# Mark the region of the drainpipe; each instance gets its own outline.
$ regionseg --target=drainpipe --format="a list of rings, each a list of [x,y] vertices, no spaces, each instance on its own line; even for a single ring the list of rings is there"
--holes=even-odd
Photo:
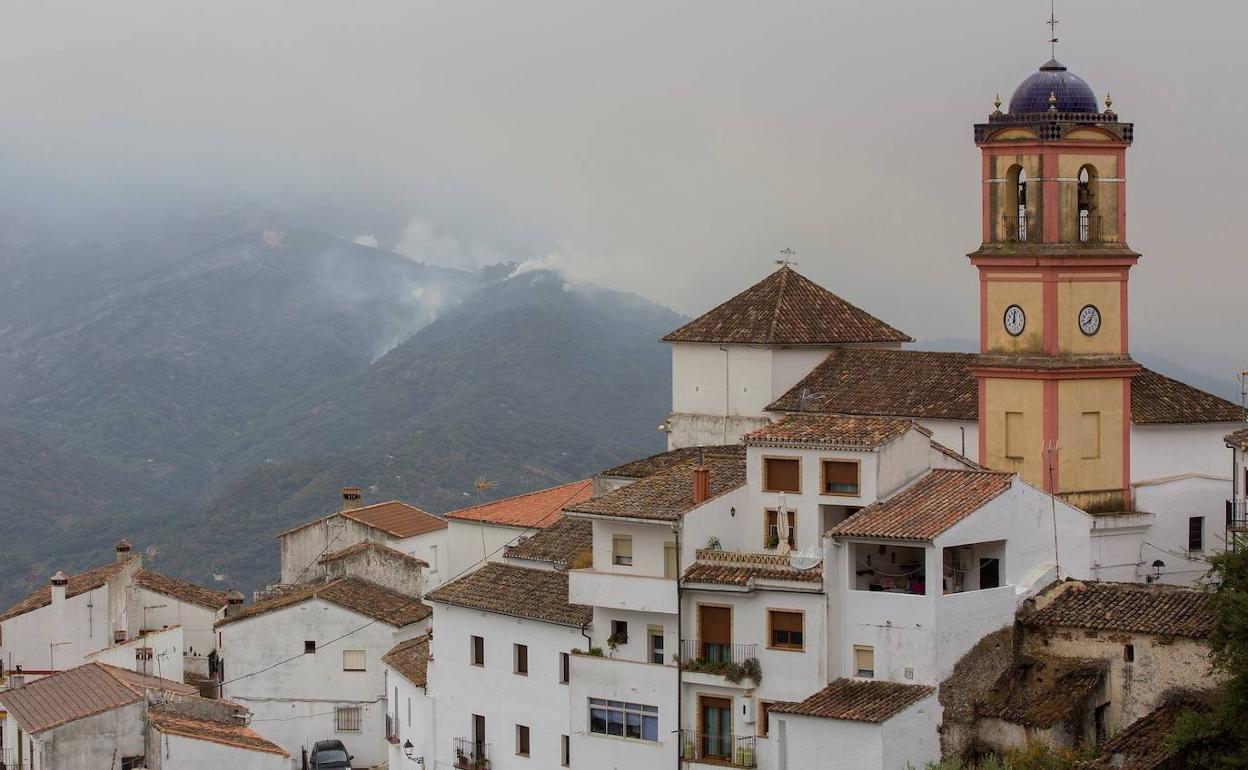
[[[676,652],[677,674],[677,750],[676,754],[677,762],[676,766],[677,770],[682,767],[683,745],[683,619],[683,594],[680,565],[681,561],[681,522],[677,521],[672,526],[675,537],[677,556],[677,641]]]
[[[725,413],[722,428],[722,435],[721,444],[727,444],[727,427],[730,410],[730,353],[728,348],[721,345],[719,349],[725,353]]]
[[[592,637],[588,634],[586,630],[590,623],[586,623],[581,625],[581,634],[586,638],[587,642],[586,652],[588,653],[590,648],[593,646]]]

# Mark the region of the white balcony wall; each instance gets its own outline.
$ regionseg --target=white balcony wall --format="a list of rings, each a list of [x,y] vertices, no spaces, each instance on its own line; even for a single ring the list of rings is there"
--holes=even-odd
[[[599,770],[631,770],[674,766],[678,754],[677,711],[677,670],[675,666],[644,663],[574,654],[571,660],[570,714],[572,767]],[[590,731],[589,698],[601,698],[658,707],[658,741],[648,741],[596,734]],[[558,767],[553,764],[535,766]]]
[[[612,609],[648,613],[675,614],[678,608],[676,580],[620,572],[614,573],[603,573],[591,568],[568,571],[569,583],[568,598],[571,603]]]
[[[1014,586],[1009,585],[991,589],[968,591],[962,593],[942,595],[936,600],[936,652],[935,669],[938,682],[948,677],[959,660],[986,635],[1012,624],[1019,601]]]

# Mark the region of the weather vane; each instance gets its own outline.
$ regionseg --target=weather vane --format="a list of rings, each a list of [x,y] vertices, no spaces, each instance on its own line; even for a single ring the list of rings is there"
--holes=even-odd
[[[1055,48],[1059,40],[1056,34],[1056,25],[1059,23],[1055,15],[1055,0],[1050,0],[1051,9],[1050,18],[1047,23],[1050,27],[1051,58],[1055,59]]]
[[[793,266],[799,264],[791,258],[797,253],[792,249],[787,247],[778,252],[782,255],[780,259],[775,259],[775,264],[783,266]]]

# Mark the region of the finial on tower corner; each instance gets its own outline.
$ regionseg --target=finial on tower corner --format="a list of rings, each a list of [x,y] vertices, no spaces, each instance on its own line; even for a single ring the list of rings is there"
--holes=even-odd
[[[995,95],[993,102],[994,108],[993,114],[996,115],[1002,114],[1000,109],[1002,102],[999,93]]]
[[[1107,91],[1105,99],[1105,104],[1107,111],[1111,109],[1113,103],[1111,94]]]
[[[1057,112],[1057,104],[1058,100],[1054,91],[1051,92],[1048,98],[1049,110],[1051,112]]]

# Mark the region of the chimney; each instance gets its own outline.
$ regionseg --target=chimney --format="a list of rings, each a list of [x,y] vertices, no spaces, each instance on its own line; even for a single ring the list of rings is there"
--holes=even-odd
[[[131,551],[132,545],[124,538],[115,545],[116,559],[119,562],[123,561],[129,558]]]
[[[700,505],[710,498],[710,472],[707,466],[700,464],[693,468],[693,501],[695,506]]]
[[[58,571],[51,577],[50,581],[52,600],[53,605],[65,601],[67,593],[67,588],[69,580],[68,576],[62,571]]]
[[[227,606],[225,612],[227,618],[232,617],[238,613],[244,606],[245,598],[243,594],[236,589],[232,589],[227,595]]]
[[[362,491],[360,487],[343,487],[341,493],[342,498],[341,509],[343,511],[357,509],[362,507],[361,499]]]

